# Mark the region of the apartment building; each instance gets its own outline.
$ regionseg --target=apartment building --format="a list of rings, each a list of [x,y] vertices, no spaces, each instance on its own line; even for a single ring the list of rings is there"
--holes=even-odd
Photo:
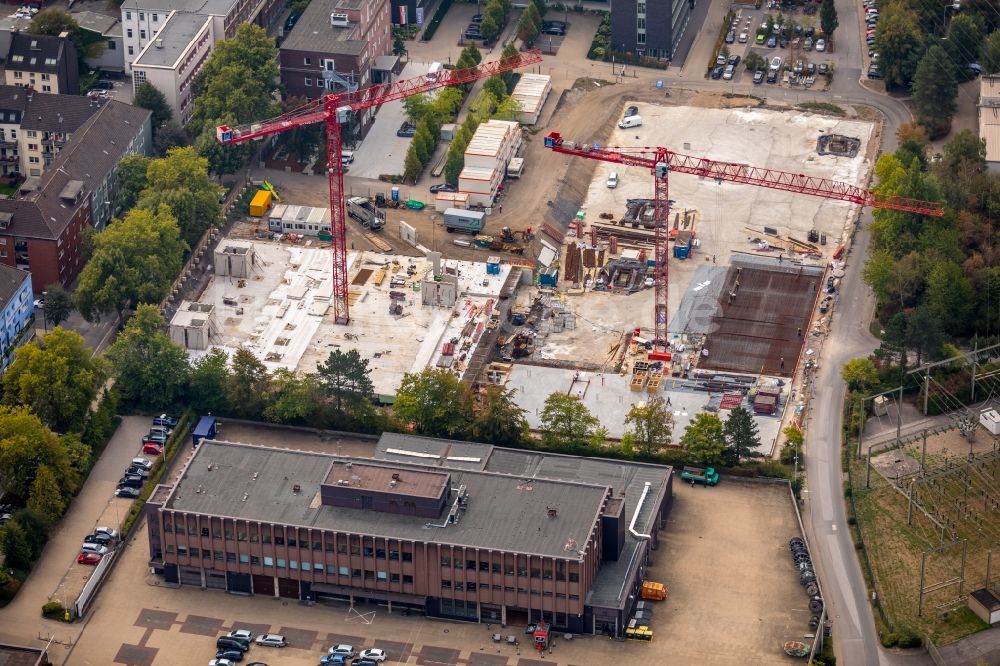
[[[373,68],[384,65],[377,59],[390,54],[392,42],[388,0],[313,0],[279,48],[279,63],[282,81],[289,96],[315,99],[331,92],[351,91],[370,85],[373,80]]]
[[[80,91],[79,80],[79,67],[76,48],[65,31],[58,36],[34,35],[15,31],[11,36],[11,42],[6,56],[5,83],[32,89],[44,93],[78,95]]]
[[[384,434],[372,460],[203,439],[173,485],[158,485],[146,505],[151,567],[169,583],[309,601],[369,602],[418,609],[430,616],[519,625],[541,620],[568,632],[620,635],[637,598],[651,549],[656,548],[671,505],[672,492],[670,467],[509,450],[482,444]]]
[[[623,53],[630,53],[665,60],[671,59],[690,20],[691,12],[694,6],[694,0],[664,0],[660,2],[647,2],[647,0],[611,0],[611,49]]]
[[[28,326],[34,311],[31,274],[27,271],[0,264],[0,369],[5,369],[13,359],[13,353],[18,344],[31,337],[22,334]]]
[[[126,71],[131,72],[132,64],[149,42],[157,38],[173,12],[211,17],[213,22],[213,40],[231,39],[238,28],[242,23],[254,23],[266,29],[276,20],[285,5],[282,0],[125,0],[121,5],[121,21],[124,37]]]
[[[163,93],[173,112],[174,118],[183,125],[189,121],[193,113],[194,103],[192,85],[196,76],[210,56],[215,43],[213,18],[199,14],[179,13],[175,11],[171,13],[156,38],[146,44],[132,65],[133,85],[136,89],[144,82],[148,82]]]

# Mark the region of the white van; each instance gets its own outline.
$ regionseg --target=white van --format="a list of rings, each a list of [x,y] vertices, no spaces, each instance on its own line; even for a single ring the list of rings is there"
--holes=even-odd
[[[624,118],[618,123],[618,127],[622,129],[638,127],[642,125],[642,121],[641,116],[635,115]]]
[[[438,62],[433,62],[430,66],[428,72],[425,76],[426,82],[433,82],[437,80],[443,71],[443,67],[442,63]]]
[[[341,152],[341,159],[342,165],[347,165],[351,164],[354,160],[354,155],[353,151],[346,150]]]

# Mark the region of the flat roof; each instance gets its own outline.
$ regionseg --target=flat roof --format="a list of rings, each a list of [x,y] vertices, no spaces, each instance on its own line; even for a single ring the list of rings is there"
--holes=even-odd
[[[360,55],[367,44],[365,40],[355,39],[359,32],[357,23],[349,22],[347,26],[333,26],[330,21],[331,14],[338,9],[351,9],[350,3],[345,3],[340,0],[313,0],[307,7],[291,31],[282,43],[280,49],[318,52],[331,54]]]
[[[352,487],[381,492],[388,492],[431,499],[440,497],[449,477],[444,473],[426,470],[408,470],[403,473],[387,466],[336,460],[332,462],[324,483],[328,485],[335,485],[346,480]]]
[[[564,559],[583,560],[576,547],[585,545],[596,524],[608,490],[607,486],[461,469],[451,470],[453,489],[465,484],[469,494],[460,520],[438,528],[447,515],[438,520],[377,511],[321,505],[319,491],[335,462],[375,466],[370,459],[355,459],[324,454],[210,440],[203,440],[187,463],[163,507],[169,510],[425,542],[526,553]],[[427,467],[387,462],[385,467],[404,476]]]
[[[170,17],[154,39],[150,40],[132,66],[142,66],[171,68],[175,66],[185,52],[192,41],[208,22],[212,20],[210,16],[175,12]],[[156,45],[162,42],[162,48]]]
[[[985,118],[985,109],[981,109],[981,115],[979,131],[980,138],[985,141],[986,147],[986,154],[985,159],[990,162],[1000,162],[1000,119]]]

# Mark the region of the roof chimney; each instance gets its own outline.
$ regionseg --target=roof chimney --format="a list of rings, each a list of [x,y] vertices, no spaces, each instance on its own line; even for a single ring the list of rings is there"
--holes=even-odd
[[[61,39],[65,39],[69,38],[69,32],[67,31],[63,31],[59,33],[58,37]]]
[[[160,49],[164,48],[163,47],[163,40],[161,39],[156,39],[155,42],[155,48]]]
[[[547,514],[550,519],[553,519],[557,517],[557,509],[552,507],[548,507],[547,510]]]

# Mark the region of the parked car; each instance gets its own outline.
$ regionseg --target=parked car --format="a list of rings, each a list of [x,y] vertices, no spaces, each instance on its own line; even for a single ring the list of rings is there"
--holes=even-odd
[[[763,45],[765,41],[765,35],[762,33],[758,33],[755,38],[755,43],[759,45]]]
[[[87,551],[83,551],[78,554],[77,561],[78,564],[95,565],[101,561],[103,555],[93,552]]]
[[[722,66],[726,65],[728,60],[726,56],[720,52],[717,56],[715,65]]]
[[[84,537],[83,542],[89,544],[96,544],[104,546],[108,545],[112,539],[108,535],[101,533],[96,533],[94,534],[90,534]]]
[[[333,655],[341,655],[352,659],[356,654],[352,645],[346,644],[339,644],[329,647],[328,654]]]
[[[407,138],[415,136],[416,132],[416,127],[408,122],[404,122],[397,131],[397,136],[400,137],[407,137]]]
[[[772,70],[768,72],[766,79],[767,83],[772,84],[776,83],[777,81],[778,72],[776,70]]]
[[[812,38],[814,36],[815,32],[815,28],[813,27],[807,27],[804,32],[804,36],[808,38]]]
[[[157,426],[163,426],[172,429],[176,427],[177,423],[177,419],[166,414],[162,414],[159,416],[154,418],[152,425]]]
[[[358,656],[362,659],[367,659],[376,662],[382,662],[386,660],[387,656],[384,650],[375,648],[374,648],[361,651]]]
[[[160,455],[163,451],[163,446],[155,442],[143,442],[143,453],[147,455]]]
[[[320,666],[346,666],[349,662],[348,658],[343,655],[326,654],[321,657],[319,661]]]
[[[818,67],[818,73],[821,75],[826,75],[829,70],[827,63],[820,63]]]
[[[627,108],[623,117],[629,117],[634,116],[639,114],[638,108],[633,105],[628,107]]]
[[[151,432],[145,436],[144,435],[143,442],[151,441],[163,444],[168,440],[168,436],[161,432]]]
[[[617,172],[611,172],[608,176],[606,182],[606,186],[611,189],[616,188],[619,182],[619,176]]]
[[[724,39],[725,43],[730,44],[735,43],[736,35],[734,31],[730,30],[726,35]]]
[[[777,46],[777,42],[776,38],[772,35],[773,36],[768,37],[766,46],[769,48],[774,48]]]
[[[881,75],[876,67],[869,67],[867,74],[867,78],[873,80],[877,80],[881,79]]]
[[[152,461],[142,457],[132,458],[131,465],[136,466],[144,467],[147,469],[151,469],[152,465]]]
[[[119,537],[119,533],[116,529],[104,526],[99,526],[94,528],[95,533],[103,534],[107,535],[113,539],[117,539]]]
[[[721,79],[724,71],[724,67],[720,65],[712,69],[711,75],[710,75],[712,79]]]
[[[216,656],[217,659],[224,659],[236,663],[241,662],[244,656],[244,652],[240,650],[232,649],[222,650],[217,651]]]
[[[226,650],[233,649],[245,652],[250,649],[250,641],[228,636],[222,636],[217,639],[216,646],[217,650]]]
[[[216,658],[211,660],[208,664],[208,666],[234,666],[234,662],[230,660],[223,658]]]
[[[163,436],[165,439],[168,438],[172,430],[164,426],[157,426],[155,425],[150,428],[149,435],[153,436],[158,435]]]
[[[748,41],[748,35],[747,31],[742,31],[739,36],[738,38],[738,42],[741,43],[747,43]]]
[[[548,20],[542,22],[542,27],[557,27],[561,28],[565,30],[568,24],[566,22],[557,20]]]
[[[722,78],[725,80],[732,80],[734,76],[735,68],[731,65],[727,65],[724,70]]]
[[[815,63],[809,63],[806,67],[806,74],[809,76],[815,76],[817,68]]]
[[[543,27],[540,31],[540,33],[546,35],[559,36],[563,36],[567,33],[564,28],[556,27]]]
[[[128,486],[137,488],[141,488],[145,480],[141,476],[126,474],[119,480],[118,485],[119,487],[124,486]]]
[[[477,14],[472,16],[471,21],[473,23],[478,24],[482,22],[483,18],[482,14]]]
[[[758,84],[762,83],[765,75],[763,70],[755,70],[753,77],[753,83]]]
[[[283,635],[273,634],[263,634],[258,636],[255,642],[259,645],[263,646],[283,648],[287,646],[287,641]]]
[[[145,479],[149,477],[149,470],[144,467],[138,466],[130,466],[126,469],[125,473],[131,475],[136,475],[141,477]]]
[[[141,493],[141,489],[128,486],[119,486],[115,492],[115,496],[123,498],[132,499],[138,498]]]
[[[734,66],[734,68],[738,66],[741,61],[741,56],[737,55],[731,55],[728,61],[728,65]]]
[[[457,192],[457,187],[448,183],[441,183],[430,186],[430,193],[447,192]]]
[[[81,552],[88,552],[95,553],[101,556],[105,555],[108,551],[107,547],[99,544],[93,543],[83,543],[81,547]]]

